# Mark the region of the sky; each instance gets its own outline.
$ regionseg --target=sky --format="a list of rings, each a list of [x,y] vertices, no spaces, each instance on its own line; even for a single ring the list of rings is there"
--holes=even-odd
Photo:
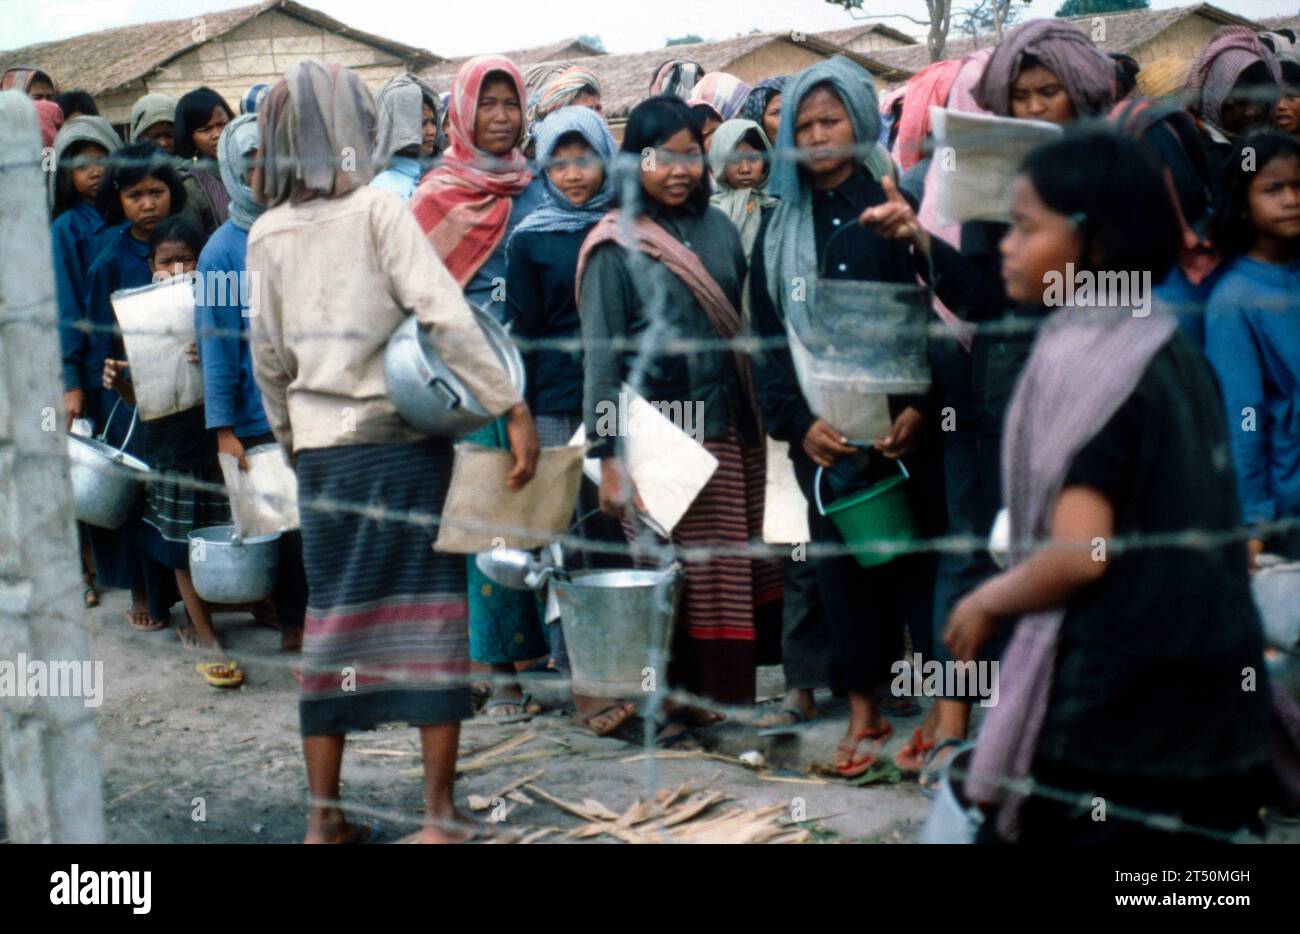
[[[873,19],[920,37],[926,28],[898,17],[882,17],[878,14],[901,13],[925,19],[925,0],[865,0],[863,12],[852,14],[823,0],[468,0],[305,0],[305,4],[356,28],[416,46],[447,57],[536,46],[582,34],[600,36],[609,52],[630,52],[662,47],[667,39],[693,33],[707,39],[722,39],[749,32],[797,29],[810,32],[849,27],[863,19]],[[162,19],[183,18],[249,4],[248,0],[57,0],[0,0],[0,49],[8,49],[104,29]],[[1217,0],[1215,6],[1251,18],[1295,13],[1297,0]],[[1051,16],[1063,0],[1031,0],[1026,17]],[[1188,5],[1177,0],[1152,0],[1154,9]]]

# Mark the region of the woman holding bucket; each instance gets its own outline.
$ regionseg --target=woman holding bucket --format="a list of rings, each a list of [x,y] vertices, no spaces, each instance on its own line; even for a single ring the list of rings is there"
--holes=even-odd
[[[296,468],[309,603],[303,646],[300,719],[312,804],[306,842],[345,843],[367,839],[367,831],[348,822],[338,800],[345,734],[396,720],[420,730],[424,762],[426,820],[420,842],[459,842],[474,834],[473,822],[455,809],[453,783],[461,720],[471,715],[464,557],[432,552],[432,528],[411,520],[441,514],[453,464],[450,438],[424,436],[404,422],[387,396],[382,356],[390,333],[411,313],[431,329],[444,362],[490,412],[505,414],[516,465],[507,482],[516,489],[528,482],[535,468],[537,447],[531,416],[498,363],[451,276],[433,252],[411,213],[395,194],[368,186],[374,107],[369,91],[350,70],[307,61],[290,67],[259,109],[261,167],[254,169],[254,190],[268,207],[249,232],[247,267],[257,283],[251,329],[254,372],[271,429]],[[385,519],[363,519],[347,508],[319,506],[321,500],[382,507]],[[340,167],[339,154],[350,150],[358,160],[350,170]]]
[[[869,75],[842,58],[833,58],[796,74],[785,87],[777,151],[801,150],[805,159],[778,162],[771,187],[781,200],[769,214],[754,246],[750,291],[754,333],[779,344],[786,338],[790,296],[805,288],[809,315],[815,319],[819,308],[815,285],[820,267],[824,278],[893,283],[914,282],[914,262],[908,245],[884,239],[854,223],[863,211],[883,203],[895,189],[888,160],[872,143],[877,137],[879,118]],[[882,567],[862,567],[851,554],[817,558],[817,583],[851,709],[849,730],[835,752],[834,767],[848,778],[871,769],[891,728],[876,699],[876,691],[890,678],[890,665],[900,656],[903,617],[913,624],[914,640],[924,652],[934,562],[932,556],[903,556]],[[834,426],[813,413],[801,389],[789,348],[768,349],[755,369],[766,429],[774,438],[789,442],[797,476],[810,505],[818,499],[814,485],[819,467],[850,483],[862,465],[862,451],[851,440],[871,446],[889,462],[906,456],[914,478],[907,484],[923,535],[938,523],[925,504],[940,501],[933,459],[912,456],[925,441],[929,400],[921,396],[891,396],[888,401],[891,424],[878,438],[849,439]],[[813,507],[809,516],[814,542],[844,547],[844,540],[829,519]],[[878,464],[871,465],[873,480],[890,475]]]

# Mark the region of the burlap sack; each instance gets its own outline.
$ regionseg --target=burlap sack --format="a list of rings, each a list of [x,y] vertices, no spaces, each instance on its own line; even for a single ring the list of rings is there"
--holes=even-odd
[[[465,443],[457,443],[449,490],[442,514],[435,551],[470,554],[501,547],[533,550],[558,538],[569,528],[575,509],[581,481],[583,447],[574,446],[542,448],[535,475],[523,489],[513,492],[504,484],[515,462],[510,451]]]

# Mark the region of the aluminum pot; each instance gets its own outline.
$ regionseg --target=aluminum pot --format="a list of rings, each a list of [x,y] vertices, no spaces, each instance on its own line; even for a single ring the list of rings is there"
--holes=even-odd
[[[1288,653],[1299,652],[1300,634],[1300,562],[1287,562],[1262,569],[1252,577],[1251,584],[1252,594],[1259,610],[1267,644]]]
[[[99,437],[93,439],[70,434],[68,448],[71,478],[74,495],[74,514],[79,521],[107,529],[120,529],[129,517],[144,489],[144,481],[150,469],[145,463],[125,452],[136,423],[136,416],[133,412],[131,423],[120,449],[105,441],[109,426],[120,402],[120,397],[113,407]]]
[[[277,578],[280,533],[241,539],[234,525],[220,525],[197,529],[189,533],[190,551],[189,565],[195,592],[205,601],[216,604],[238,604],[256,602],[271,595]]]
[[[418,320],[411,314],[396,330],[388,342],[384,357],[384,367],[389,396],[402,417],[415,428],[432,435],[459,436],[480,428],[493,420],[493,416],[484,408],[438,355],[431,332],[419,326]],[[471,305],[473,313],[497,359],[508,375],[517,392],[522,396],[526,387],[522,356],[505,329],[491,315]]]
[[[984,820],[984,814],[964,796],[962,776],[969,771],[974,753],[975,743],[968,743],[956,749],[940,769],[940,780],[930,810],[918,835],[918,844],[973,844]]]

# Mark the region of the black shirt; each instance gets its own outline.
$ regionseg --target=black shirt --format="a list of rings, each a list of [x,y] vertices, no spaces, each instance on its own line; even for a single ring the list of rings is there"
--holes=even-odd
[[[1208,548],[1145,547],[1108,554],[1107,574],[1074,598],[1064,619],[1053,685],[1038,750],[1040,757],[1082,769],[1138,776],[1193,779],[1242,773],[1266,758],[1269,703],[1260,622],[1252,599],[1243,542]],[[1152,360],[1129,399],[1075,458],[1064,483],[1095,488],[1114,506],[1117,537],[1171,533],[1192,529],[1214,533],[1237,528],[1240,517],[1220,395],[1206,361],[1180,331]],[[1255,672],[1254,690],[1243,690],[1244,668]]]

